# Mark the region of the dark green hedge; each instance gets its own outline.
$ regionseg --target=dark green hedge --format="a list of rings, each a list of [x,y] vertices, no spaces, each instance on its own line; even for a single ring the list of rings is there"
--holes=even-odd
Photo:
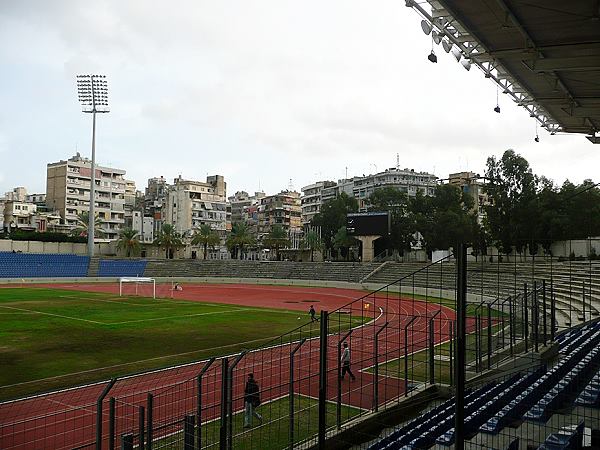
[[[54,232],[39,232],[29,231],[15,230],[9,234],[4,233],[0,234],[0,238],[7,239],[11,239],[17,241],[30,241],[53,242],[62,242],[83,243],[87,243],[87,237],[75,236]]]

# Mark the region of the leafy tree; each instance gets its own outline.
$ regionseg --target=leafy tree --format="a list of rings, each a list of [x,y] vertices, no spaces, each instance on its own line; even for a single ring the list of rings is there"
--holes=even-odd
[[[318,233],[313,230],[308,230],[300,244],[302,248],[306,248],[310,250],[311,262],[315,261],[314,260],[314,250],[320,250],[322,246],[322,242],[320,237]]]
[[[410,251],[414,242],[414,236],[416,229],[414,217],[409,207],[408,197],[405,193],[394,187],[385,187],[375,191],[368,199],[368,211],[390,212],[391,220],[389,235],[382,237],[384,244],[388,249],[397,250],[401,255],[406,251]]]
[[[331,251],[334,248],[333,243],[333,238],[341,227],[345,227],[347,214],[358,211],[358,202],[356,198],[350,197],[343,191],[339,196],[334,199],[328,201],[323,204],[319,213],[315,216],[311,222],[311,226],[317,226],[321,227],[321,237],[324,248]]]
[[[533,173],[526,159],[510,149],[505,152],[499,161],[494,156],[487,158],[487,165],[486,176],[489,182],[486,187],[486,191],[492,202],[486,209],[486,225],[495,244],[505,253],[511,253],[513,245],[520,253],[528,242],[531,247],[536,234],[537,218],[538,212],[536,198],[538,179]]]
[[[199,232],[196,232],[193,237],[191,243],[193,245],[203,245],[203,259],[206,260],[207,258],[207,251],[208,247],[213,248],[220,243],[220,238],[218,234],[209,225],[205,224],[201,226]]]
[[[233,256],[237,255],[238,259],[242,259],[243,250],[250,246],[255,245],[255,240],[250,232],[248,227],[246,223],[242,222],[237,222],[232,225],[231,233],[226,242],[227,248],[231,251]]]
[[[176,231],[173,225],[169,224],[163,224],[161,229],[158,234],[158,235],[154,241],[154,245],[156,245],[165,249],[167,259],[172,258],[172,251],[184,246],[182,239],[181,234]]]
[[[263,245],[268,248],[275,250],[276,256],[276,260],[280,261],[279,248],[288,248],[291,244],[286,232],[281,225],[275,223],[272,227],[269,233],[263,241]]]
[[[125,228],[120,231],[117,245],[117,249],[125,251],[127,258],[138,253],[140,249],[140,244],[137,236],[139,232],[130,228]]]
[[[345,226],[341,226],[338,230],[334,236],[333,241],[332,240],[334,249],[340,253],[347,261],[349,258],[349,248],[354,245],[355,245],[357,241],[354,237],[349,235]]]
[[[459,187],[448,184],[435,186],[435,195],[431,197],[419,196],[413,202],[415,213],[417,228],[423,237],[423,241],[429,254],[434,250],[441,250],[456,246],[456,242],[465,242],[472,243],[477,240],[477,223],[476,216],[473,210],[473,198],[467,193],[462,192]]]
[[[86,237],[88,236],[89,218],[89,211],[83,211],[77,215],[77,222],[76,227],[72,230],[72,235],[77,236]],[[102,237],[104,234],[100,221],[99,217],[96,212],[94,215],[94,233],[95,237]]]

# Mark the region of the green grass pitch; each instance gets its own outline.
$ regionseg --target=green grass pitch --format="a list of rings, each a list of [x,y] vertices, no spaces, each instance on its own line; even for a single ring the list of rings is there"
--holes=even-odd
[[[39,288],[2,288],[0,294],[0,400],[37,392],[175,364],[199,360],[212,356],[231,354],[244,349],[257,347],[307,321],[309,317],[303,312],[177,300],[136,297],[119,297],[113,294]],[[318,325],[314,325],[314,333],[318,334]]]

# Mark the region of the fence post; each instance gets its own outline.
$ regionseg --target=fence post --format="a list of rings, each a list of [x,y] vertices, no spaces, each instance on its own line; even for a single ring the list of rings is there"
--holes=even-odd
[[[582,282],[582,294],[583,312],[583,320],[585,323],[586,319],[586,301],[585,299],[586,295],[585,286],[585,282]],[[591,312],[591,307],[590,310]]]
[[[226,450],[227,446],[227,401],[228,397],[227,390],[228,358],[224,357],[222,360],[221,373],[221,402],[219,442],[219,446],[220,450]]]
[[[341,428],[341,405],[342,395],[341,364],[341,355],[342,353],[341,348],[344,341],[349,337],[353,330],[351,329],[338,341],[337,346],[337,388],[336,411],[336,422],[338,429]]]
[[[532,320],[534,345],[535,351],[538,352],[539,350],[539,308],[537,292],[537,281],[534,280],[533,285],[533,299],[532,297],[533,305],[533,316]]]
[[[487,335],[487,340],[488,338],[487,347],[487,369],[489,370],[491,367],[492,342],[492,326],[491,311],[491,307],[492,306],[488,305],[487,310],[487,328],[488,326]]]
[[[153,395],[150,393],[148,393],[147,398],[147,412],[146,416],[147,420],[146,432],[147,436],[146,440],[147,444],[147,449],[150,450],[152,449],[153,433]]]
[[[194,446],[195,416],[193,415],[186,415],[184,418],[184,450],[194,450]]]
[[[553,287],[553,281],[551,278],[550,287],[550,291],[551,313],[551,341],[554,341],[555,337],[556,321],[556,311],[554,294]]]
[[[103,422],[102,418],[103,414],[103,400],[108,394],[111,388],[112,388],[118,379],[114,378],[109,381],[109,382],[100,395],[97,400],[96,409],[96,440],[95,444],[96,450],[102,450],[102,430]]]
[[[455,323],[452,321],[450,322],[449,333],[449,382],[450,386],[453,386],[453,348],[455,344],[454,339],[454,327]]]
[[[115,398],[111,397],[109,401],[109,450],[114,450],[115,446]]]
[[[328,324],[328,312],[321,309],[320,320],[320,335],[319,339],[320,345],[319,382],[318,416],[318,443],[319,449],[325,449],[326,427],[326,417],[327,383],[327,358]],[[341,374],[337,374],[338,378]]]
[[[121,434],[121,450],[133,450],[134,448],[134,443],[133,434],[129,433],[125,434]]]
[[[144,429],[145,413],[145,409],[143,405],[140,405],[138,409],[139,419],[139,431],[139,444],[138,446],[139,450],[144,450],[145,447],[144,442]]]
[[[523,332],[525,344],[525,352],[528,352],[528,338],[529,334],[528,313],[528,305],[527,294],[528,296],[527,287],[527,283],[524,283],[523,292],[523,304],[522,302],[524,320],[523,327],[524,327]]]
[[[198,429],[197,438],[197,446],[198,450],[202,449],[202,435],[201,431],[202,419],[202,377],[215,361],[215,357],[209,359],[205,364],[199,373],[197,377],[197,425]]]
[[[235,368],[242,358],[246,355],[247,351],[243,350],[228,367],[227,380],[228,385],[227,390],[227,425],[226,429],[227,439],[227,446],[228,450],[231,450],[233,447],[233,372]]]
[[[294,440],[294,382],[294,358],[295,354],[306,341],[306,338],[303,338],[290,353],[290,364],[289,387],[289,446],[290,450],[293,450]]]
[[[405,325],[404,330],[404,365],[405,393],[405,397],[408,396],[409,388],[408,383],[409,385],[408,376],[408,328],[418,316],[413,316],[411,320]]]
[[[513,316],[514,312],[513,307],[513,300],[510,296],[509,299],[509,339],[510,351],[510,355],[513,356],[513,347],[515,340],[514,318]],[[516,301],[516,296],[515,299]]]
[[[464,421],[465,417],[464,406],[465,376],[465,368],[466,344],[465,339],[467,284],[467,263],[466,246],[463,242],[458,245],[457,264],[457,329],[456,340],[457,344],[456,351],[456,372],[455,377],[456,381],[455,404],[455,450],[464,450]]]
[[[543,321],[543,341],[545,347],[547,344],[547,315],[546,294],[546,284],[545,280],[542,280],[542,289]]]
[[[378,340],[379,334],[390,324],[387,321],[375,334],[374,339],[375,337],[374,348],[374,358],[375,362],[374,371],[374,386],[373,384],[374,392],[374,411],[376,412],[378,411],[379,395],[379,372],[378,367],[379,363],[378,356]]]

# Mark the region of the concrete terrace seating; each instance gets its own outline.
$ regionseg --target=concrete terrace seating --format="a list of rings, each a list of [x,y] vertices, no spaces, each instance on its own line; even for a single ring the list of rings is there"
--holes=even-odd
[[[98,267],[98,277],[122,277],[126,276],[135,277],[140,277],[144,276],[145,268],[146,270],[147,260],[122,260],[100,259]]]
[[[534,280],[541,284],[544,279],[549,289],[549,280],[553,280],[552,286],[557,308],[557,320],[561,326],[569,326],[575,321],[590,320],[600,314],[600,263],[594,261],[554,262],[540,260],[533,263],[504,263],[472,262],[468,264],[467,282],[470,293],[495,297],[499,294],[503,297],[520,293],[525,282],[532,289]],[[425,263],[387,263],[364,281],[368,283],[388,284],[405,277],[399,284],[406,286],[429,287],[434,293],[436,288],[447,289],[455,289],[455,261],[447,261],[429,266]]]
[[[81,256],[69,254],[38,254],[16,253],[8,253],[2,252],[0,255],[0,278],[47,278],[70,277],[83,277],[87,276],[89,260],[88,256]]]
[[[311,262],[273,261],[203,260],[149,260],[144,275],[150,277],[208,277],[286,279],[343,281],[356,283],[380,266],[380,263],[368,263],[364,264],[340,262]]]

